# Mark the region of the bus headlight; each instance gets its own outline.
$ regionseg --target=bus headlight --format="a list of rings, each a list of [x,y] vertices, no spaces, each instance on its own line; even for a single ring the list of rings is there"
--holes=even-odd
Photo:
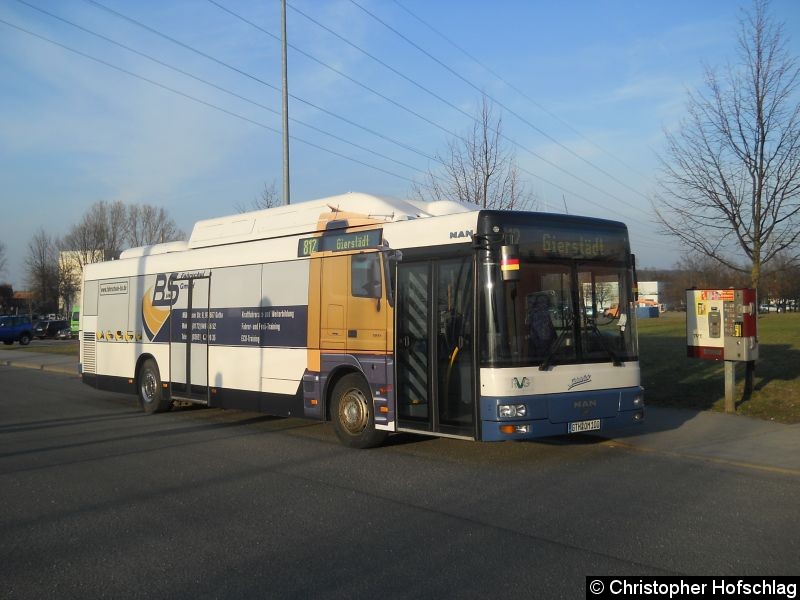
[[[633,400],[633,406],[635,407],[639,407],[643,406],[643,395],[640,393],[635,396]]]
[[[527,412],[525,404],[502,404],[498,406],[498,416],[501,418],[506,418],[525,417]]]

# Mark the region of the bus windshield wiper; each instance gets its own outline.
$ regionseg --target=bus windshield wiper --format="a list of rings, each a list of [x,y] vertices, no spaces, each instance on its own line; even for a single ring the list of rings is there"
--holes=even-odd
[[[611,358],[614,366],[623,366],[623,364],[616,353],[608,346],[606,340],[598,328],[594,319],[593,318],[586,319],[587,328],[598,336],[600,344],[605,351]]]
[[[572,320],[566,320],[564,323],[564,327],[561,333],[548,350],[547,354],[538,368],[541,371],[546,371],[549,367],[556,353],[560,348],[568,333],[570,333],[572,329]]]

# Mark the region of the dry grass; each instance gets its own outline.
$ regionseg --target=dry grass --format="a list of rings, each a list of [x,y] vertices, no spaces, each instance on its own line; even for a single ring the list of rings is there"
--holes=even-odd
[[[8,346],[4,345],[0,346],[1,349],[16,350],[23,352],[32,352],[63,355],[70,355],[75,357],[77,362],[79,355],[79,344],[77,340],[61,340],[49,342],[44,342],[37,340],[33,340],[28,346],[21,346],[17,343]]]
[[[724,411],[724,363],[686,358],[685,313],[668,313],[660,318],[638,321],[642,375],[646,401],[658,405]],[[751,415],[788,423],[800,423],[800,313],[769,314],[759,316],[760,358],[756,366],[753,393],[747,398],[744,393],[744,365],[737,368],[737,413]]]

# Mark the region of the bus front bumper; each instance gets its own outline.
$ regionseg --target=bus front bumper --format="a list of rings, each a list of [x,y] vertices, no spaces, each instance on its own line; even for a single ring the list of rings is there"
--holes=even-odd
[[[481,440],[486,441],[496,441],[530,439],[579,433],[606,432],[642,423],[645,416],[642,387],[638,387],[576,393],[504,397],[481,397]],[[502,409],[510,405],[513,412],[524,406],[524,415],[501,417]]]

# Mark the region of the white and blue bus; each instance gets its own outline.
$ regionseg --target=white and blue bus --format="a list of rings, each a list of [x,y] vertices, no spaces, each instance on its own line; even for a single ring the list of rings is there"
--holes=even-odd
[[[354,447],[375,446],[394,431],[488,441],[515,440],[612,429],[638,423],[644,418],[635,317],[635,272],[625,224],[613,221],[543,213],[483,210],[453,202],[419,203],[355,193],[196,223],[189,241],[126,250],[118,260],[85,266],[81,312],[81,367],[84,382],[97,388],[138,394],[146,412],[167,411],[175,401],[331,421],[341,442]]]

